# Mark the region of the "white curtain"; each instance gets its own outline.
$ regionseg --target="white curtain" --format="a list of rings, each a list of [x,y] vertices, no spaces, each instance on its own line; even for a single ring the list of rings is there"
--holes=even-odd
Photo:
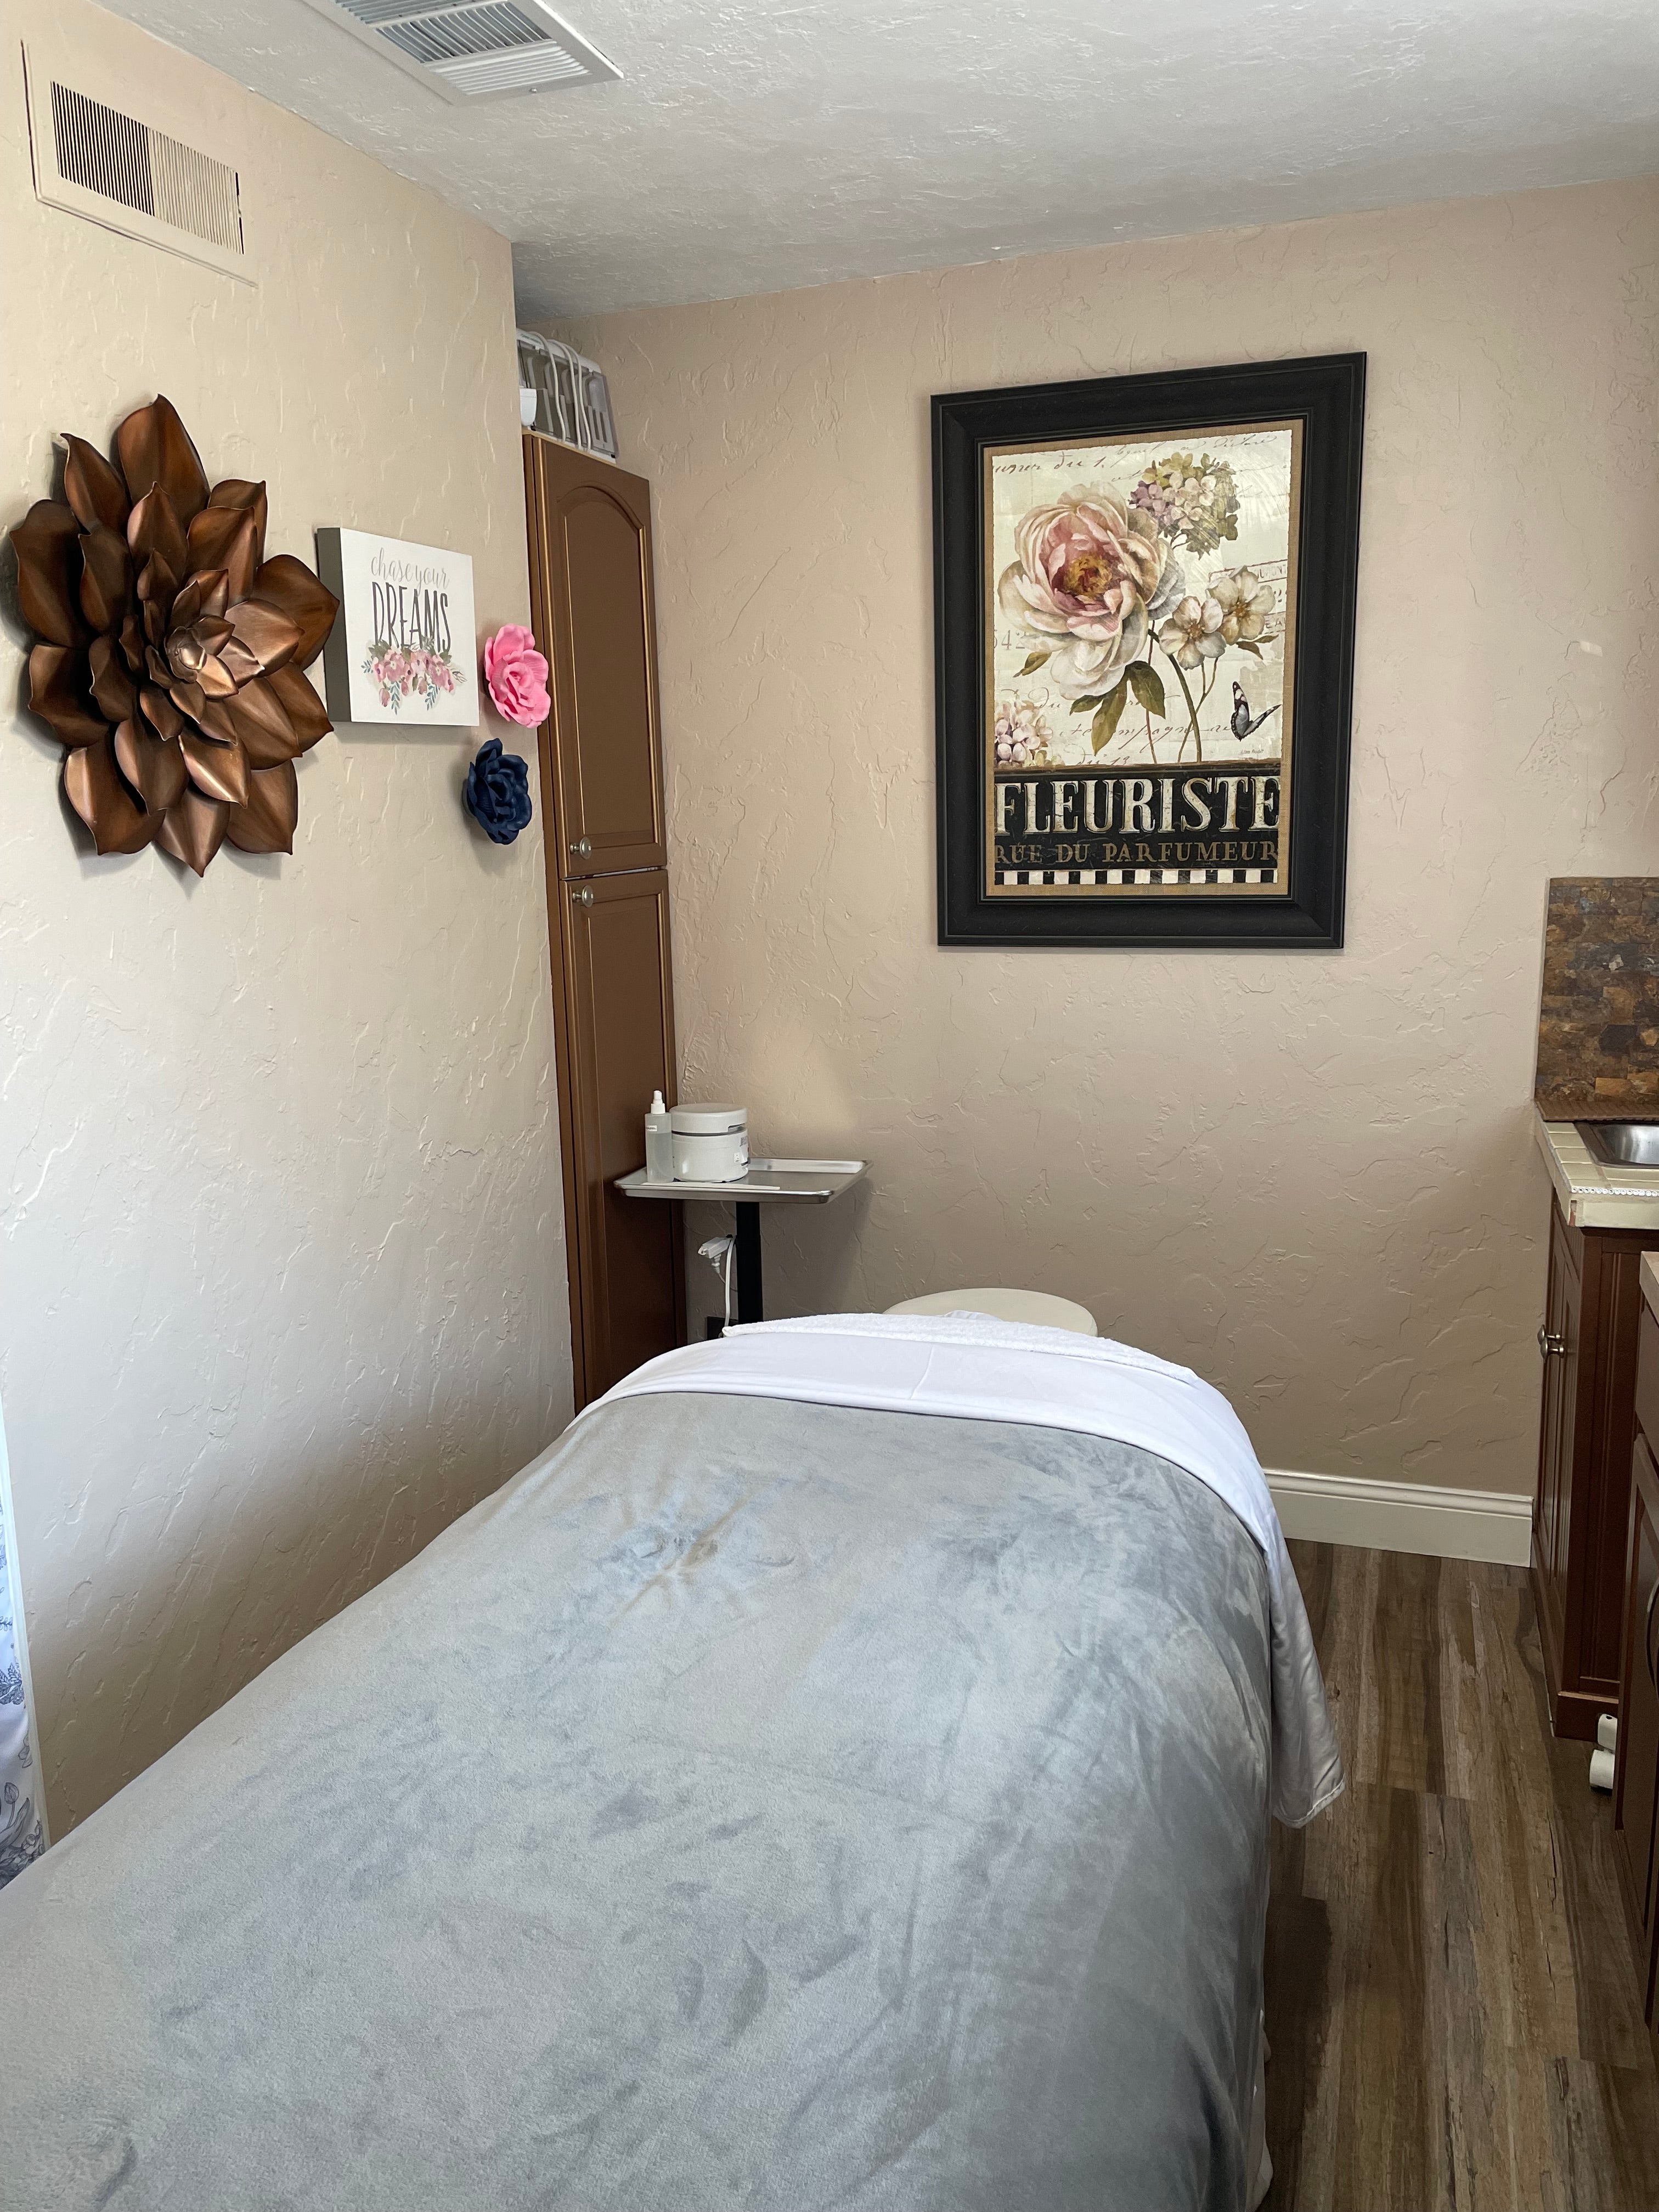
[[[16,1571],[3,1430],[0,1426],[0,1887],[4,1885],[45,1850],[47,1840],[40,1790],[33,1755],[19,1580]]]

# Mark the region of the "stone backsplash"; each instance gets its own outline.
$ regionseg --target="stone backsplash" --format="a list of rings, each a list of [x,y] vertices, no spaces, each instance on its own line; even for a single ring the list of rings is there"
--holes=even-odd
[[[1534,1096],[1547,1120],[1659,1119],[1659,878],[1559,878],[1549,882]]]

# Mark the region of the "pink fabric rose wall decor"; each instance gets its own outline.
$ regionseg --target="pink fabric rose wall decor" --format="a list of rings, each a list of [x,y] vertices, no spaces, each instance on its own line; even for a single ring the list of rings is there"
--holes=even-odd
[[[501,716],[527,729],[537,727],[550,714],[548,662],[535,645],[532,631],[522,625],[504,624],[485,645],[483,659],[483,673],[492,702]]]

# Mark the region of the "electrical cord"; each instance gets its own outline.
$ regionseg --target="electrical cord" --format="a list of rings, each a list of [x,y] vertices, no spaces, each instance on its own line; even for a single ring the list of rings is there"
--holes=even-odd
[[[735,1249],[735,1236],[726,1235],[706,1240],[699,1248],[699,1255],[708,1260],[722,1283],[724,1305],[723,1327],[730,1326],[732,1316],[732,1274]]]

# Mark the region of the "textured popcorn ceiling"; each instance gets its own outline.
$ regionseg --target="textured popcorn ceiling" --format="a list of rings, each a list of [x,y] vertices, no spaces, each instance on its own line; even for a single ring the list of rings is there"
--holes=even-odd
[[[564,12],[624,70],[625,82],[452,107],[297,0],[117,0],[118,10],[475,213],[513,240],[523,311],[565,313],[728,297],[1060,247],[1636,173],[1659,159],[1659,11],[1650,0],[1201,0],[1154,9],[1052,0],[568,0]]]

